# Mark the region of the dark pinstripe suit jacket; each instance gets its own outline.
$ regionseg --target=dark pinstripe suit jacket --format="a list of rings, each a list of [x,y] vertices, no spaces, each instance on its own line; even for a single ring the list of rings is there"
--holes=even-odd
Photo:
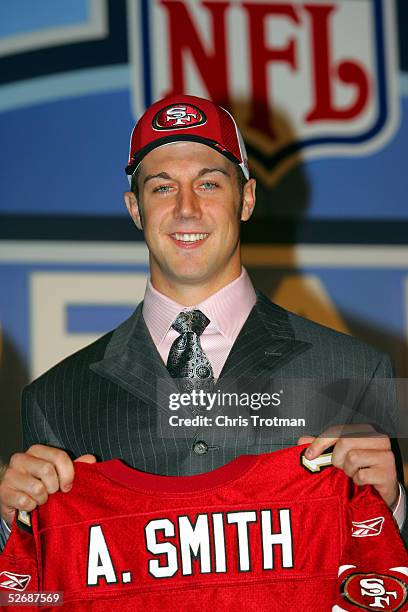
[[[175,434],[166,438],[161,435],[160,424],[170,413],[166,406],[156,404],[156,387],[158,379],[166,380],[170,378],[146,327],[139,305],[134,314],[116,329],[58,364],[27,387],[23,394],[23,439],[25,449],[36,442],[66,449],[73,457],[90,452],[103,461],[118,456],[137,469],[167,475],[181,475],[205,472],[224,464],[240,454],[270,452],[296,443],[299,432],[286,433],[275,429],[246,427],[230,428],[215,427]],[[384,414],[384,398],[379,402],[375,394],[367,401],[372,380],[392,377],[392,369],[388,357],[362,342],[311,322],[276,306],[258,291],[257,300],[226,361],[219,380],[231,380],[244,377],[261,386],[273,378],[275,388],[285,387],[290,379],[320,379],[333,382],[346,379],[366,381],[355,405],[348,405],[340,409],[340,421],[357,422],[361,419],[361,405],[366,402],[364,413],[371,412],[389,431],[393,421],[395,407],[390,400]],[[310,400],[305,393],[297,398],[299,410],[307,414],[307,431],[319,433],[327,426],[331,415],[325,414],[325,409],[310,405]],[[199,455],[192,450],[196,439],[204,439],[210,448],[207,453]]]

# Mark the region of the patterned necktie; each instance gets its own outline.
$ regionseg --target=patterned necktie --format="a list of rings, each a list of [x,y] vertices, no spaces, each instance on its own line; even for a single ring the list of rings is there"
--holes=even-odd
[[[208,318],[199,310],[193,310],[191,311],[183,311],[177,317],[172,326],[180,335],[173,343],[170,349],[167,364],[167,368],[171,376],[180,380],[181,387],[184,391],[188,392],[194,389],[212,390],[214,379],[213,371],[210,363],[200,344],[200,336],[210,322]]]

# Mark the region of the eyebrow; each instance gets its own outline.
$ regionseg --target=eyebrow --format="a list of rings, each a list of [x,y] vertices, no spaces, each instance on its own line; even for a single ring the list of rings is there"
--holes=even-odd
[[[161,173],[151,175],[147,175],[144,179],[143,183],[144,185],[150,180],[157,178],[161,178],[169,180],[171,180],[171,177],[165,172],[159,172]]]
[[[228,172],[223,168],[219,167],[215,167],[213,168],[204,168],[201,170],[199,172],[197,176],[200,177],[207,174],[215,172],[220,172],[226,176],[230,176],[229,172]]]
[[[216,172],[220,172],[226,176],[230,176],[229,172],[224,169],[220,167],[215,167],[213,168],[203,168],[198,172],[197,177],[198,178],[210,173]],[[143,184],[145,185],[148,181],[153,179],[160,178],[168,180],[172,180],[171,176],[166,172],[160,172],[160,173],[148,175],[144,178]]]

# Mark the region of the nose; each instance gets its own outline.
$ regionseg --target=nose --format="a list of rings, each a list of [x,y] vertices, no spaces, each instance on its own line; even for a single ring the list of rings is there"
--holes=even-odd
[[[174,217],[177,219],[187,219],[191,218],[200,219],[202,215],[201,206],[199,199],[195,193],[193,189],[186,187],[181,189],[177,195],[174,211]]]

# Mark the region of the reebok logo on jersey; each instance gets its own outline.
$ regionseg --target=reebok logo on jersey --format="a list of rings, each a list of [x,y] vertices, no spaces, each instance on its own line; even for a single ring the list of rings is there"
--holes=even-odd
[[[363,537],[378,536],[381,532],[384,521],[384,517],[377,517],[375,518],[366,520],[366,521],[357,522],[353,521],[352,524],[352,537]]]
[[[18,591],[24,591],[30,581],[31,577],[30,575],[18,574],[12,572],[4,571],[0,573],[0,588],[3,588]]]

